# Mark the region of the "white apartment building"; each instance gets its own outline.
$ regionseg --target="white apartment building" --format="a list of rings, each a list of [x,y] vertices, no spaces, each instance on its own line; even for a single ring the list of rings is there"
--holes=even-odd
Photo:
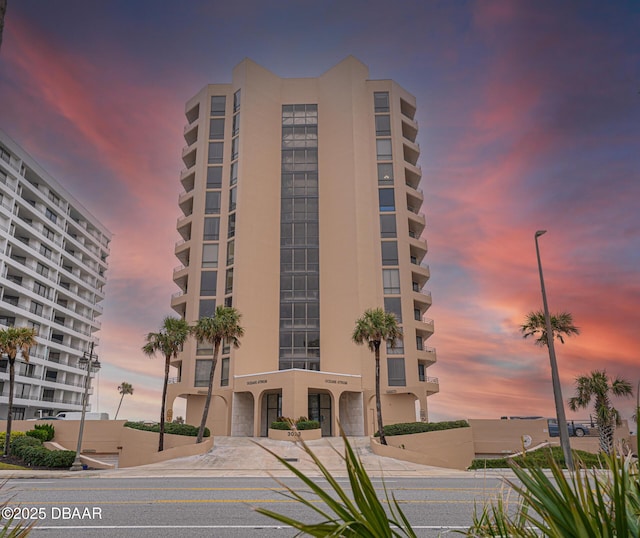
[[[86,369],[79,368],[78,359],[87,352],[99,329],[111,236],[110,232],[13,140],[0,129],[0,328],[15,326],[33,327],[37,332],[37,345],[31,350],[29,363],[17,358],[14,400],[14,419],[26,419],[52,415],[60,411],[81,411]],[[0,360],[0,418],[6,418],[9,388],[7,359]]]

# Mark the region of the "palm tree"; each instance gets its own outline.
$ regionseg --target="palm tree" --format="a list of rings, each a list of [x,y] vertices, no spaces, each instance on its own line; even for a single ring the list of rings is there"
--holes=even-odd
[[[4,456],[8,456],[10,452],[10,439],[12,423],[15,374],[15,362],[19,351],[23,359],[28,363],[29,357],[29,351],[31,347],[37,344],[35,337],[37,332],[32,328],[20,327],[8,327],[10,328],[0,330],[0,356],[6,356],[9,366],[9,391],[6,433],[4,451]]]
[[[527,315],[525,323],[520,327],[524,338],[531,336],[537,336],[536,345],[547,346],[547,333],[544,313],[541,311],[531,312]],[[573,324],[572,314],[567,312],[564,312],[550,316],[551,327],[554,338],[564,344],[564,337],[576,335],[580,334],[580,329]]]
[[[239,347],[239,340],[244,334],[244,330],[239,324],[241,315],[234,307],[218,306],[213,317],[204,317],[200,318],[192,329],[192,333],[200,343],[209,342],[213,347],[213,356],[206,399],[201,422],[197,438],[197,443],[201,443],[203,438],[213,391],[213,381],[221,344],[223,340],[231,344],[235,347]]]
[[[374,352],[375,362],[375,390],[378,431],[381,444],[385,445],[387,444],[383,429],[383,424],[381,407],[380,386],[380,348],[382,341],[388,341],[393,348],[396,341],[402,338],[402,334],[398,326],[397,320],[394,314],[385,312],[382,308],[367,309],[363,316],[356,321],[356,325],[351,339],[357,344],[367,344],[370,350]]]
[[[132,385],[126,382],[122,382],[118,387],[118,390],[121,395],[121,398],[115,415],[114,420],[116,420],[122,403],[123,399],[125,395],[133,395],[134,389]]]
[[[168,384],[170,363],[171,359],[177,357],[189,335],[190,327],[184,319],[169,316],[164,319],[159,332],[155,333],[148,333],[146,337],[146,344],[142,347],[142,351],[150,357],[155,355],[157,352],[165,357],[165,367],[160,420],[159,452],[163,450],[165,423],[165,411],[167,390]]]
[[[586,408],[593,398],[599,435],[600,449],[607,454],[611,454],[613,447],[614,426],[620,424],[620,417],[618,411],[611,405],[610,394],[616,396],[632,396],[632,387],[629,382],[619,377],[611,382],[605,371],[596,370],[585,376],[576,377],[576,395],[569,399],[569,407],[574,411],[581,408]]]

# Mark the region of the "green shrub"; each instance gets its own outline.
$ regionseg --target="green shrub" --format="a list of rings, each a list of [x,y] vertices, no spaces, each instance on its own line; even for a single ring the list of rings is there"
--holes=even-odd
[[[275,421],[271,423],[270,428],[276,430],[291,430],[291,426],[289,422],[287,421]]]
[[[551,468],[551,458],[560,466],[566,468],[563,451],[561,447],[550,447],[529,452],[523,455],[512,458],[474,459],[469,469],[475,470],[478,469],[509,468],[509,461],[512,461],[522,468]],[[571,450],[576,458],[580,460],[582,465],[587,468],[600,468],[603,463],[599,455],[579,450]]]
[[[11,432],[11,436],[10,445],[12,446],[15,439],[19,437],[23,437],[25,436],[25,432],[17,431],[13,431]],[[6,436],[6,432],[0,432],[0,451],[4,451],[5,442]]]
[[[67,468],[71,467],[75,459],[76,453],[75,451],[67,450],[48,450],[45,461],[45,466],[52,468]]]
[[[23,435],[17,437],[11,441],[11,454],[23,459],[22,452],[28,448],[36,446],[42,446],[42,442],[40,440],[30,436]]]
[[[317,421],[313,420],[306,420],[304,421],[300,421],[296,423],[296,426],[298,430],[308,430],[319,429],[321,424]]]
[[[423,422],[401,423],[384,426],[384,432],[385,436],[393,436],[413,434],[434,431],[439,431],[452,429],[469,427],[467,420],[459,420],[457,421],[448,421],[432,423]],[[374,436],[379,436],[377,431]]]
[[[43,431],[47,433],[47,438],[43,440],[45,441],[50,441],[54,438],[55,434],[55,430],[53,426],[50,424],[37,424],[34,426],[34,430],[36,430]]]
[[[59,451],[46,449],[38,438],[29,435],[16,438],[12,443],[11,448],[11,454],[23,460],[25,464],[32,466],[56,468],[67,468],[71,466],[75,458],[75,452],[66,450]]]
[[[198,427],[186,424],[181,424],[166,422],[165,425],[165,433],[170,434],[197,437],[199,428]],[[123,425],[129,428],[157,433],[159,433],[160,428],[160,424],[146,425],[141,422],[127,422]],[[205,427],[204,432],[204,437],[210,437],[210,432],[209,428]]]
[[[26,435],[40,440],[40,441],[44,442],[49,440],[49,432],[43,430],[39,430],[33,429],[35,430],[30,430],[26,432]]]
[[[320,422],[313,420],[309,420],[305,417],[299,417],[295,424],[297,430],[311,430],[320,428]],[[276,430],[291,430],[294,422],[293,420],[285,417],[279,417],[279,420],[275,421],[271,423],[270,428]]]

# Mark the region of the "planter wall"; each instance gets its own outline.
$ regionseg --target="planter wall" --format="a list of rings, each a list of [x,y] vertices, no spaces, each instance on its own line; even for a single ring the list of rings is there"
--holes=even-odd
[[[277,430],[269,428],[268,433],[268,438],[280,441],[308,441],[320,439],[322,436],[320,428],[311,430]]]

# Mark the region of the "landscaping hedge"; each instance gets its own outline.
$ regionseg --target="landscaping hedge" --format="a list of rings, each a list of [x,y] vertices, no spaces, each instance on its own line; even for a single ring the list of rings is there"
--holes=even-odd
[[[76,452],[68,450],[54,451],[45,448],[40,440],[31,436],[20,436],[11,442],[11,454],[21,459],[28,465],[41,467],[58,468],[67,468],[71,466],[75,458]]]
[[[199,428],[198,427],[186,424],[180,424],[169,422],[165,422],[165,433],[170,434],[197,437]],[[159,433],[160,429],[160,424],[146,425],[141,422],[126,422],[124,426],[134,429]],[[204,433],[204,437],[210,437],[210,430],[205,426]]]
[[[10,444],[12,446],[15,439],[19,437],[23,437],[26,435],[25,432],[17,431],[12,431],[11,433]],[[6,432],[4,432],[6,431],[0,432],[0,451],[4,451],[5,442],[6,436]]]
[[[534,467],[543,468],[550,468],[550,459],[554,460],[562,467],[566,467],[564,457],[563,451],[561,447],[551,447],[549,448],[544,448],[529,452],[523,455],[510,458],[474,459],[469,469],[475,470],[480,469],[509,468],[510,459],[521,467],[530,468]],[[579,450],[572,450],[575,459],[580,461],[586,468],[601,468],[603,464],[603,460],[598,455]]]
[[[295,423],[297,430],[311,430],[320,428],[320,424],[318,421],[306,419],[306,417],[301,417],[305,420],[298,419]],[[293,421],[290,419],[282,420],[271,422],[270,428],[276,430],[291,430]]]
[[[452,429],[469,427],[467,420],[459,420],[457,421],[448,421],[431,423],[423,422],[401,423],[384,426],[384,432],[385,436],[393,436],[413,434],[434,431],[439,431]],[[379,436],[377,431],[374,436]]]

